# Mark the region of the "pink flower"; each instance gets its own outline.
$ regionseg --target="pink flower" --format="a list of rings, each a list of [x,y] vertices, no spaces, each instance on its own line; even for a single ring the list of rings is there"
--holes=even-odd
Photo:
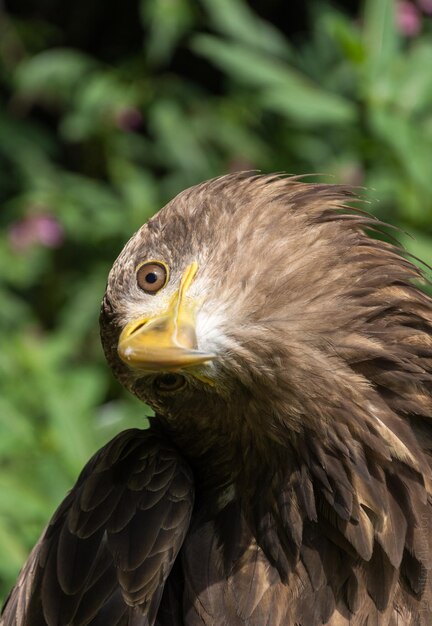
[[[39,214],[35,215],[29,215],[11,225],[8,234],[9,240],[13,248],[18,251],[24,251],[34,245],[40,245],[50,248],[55,248],[60,246],[64,239],[64,231],[62,226],[54,216],[47,214]]]
[[[422,24],[419,9],[413,4],[407,0],[398,0],[396,7],[396,22],[399,30],[405,37],[414,37],[420,32]]]

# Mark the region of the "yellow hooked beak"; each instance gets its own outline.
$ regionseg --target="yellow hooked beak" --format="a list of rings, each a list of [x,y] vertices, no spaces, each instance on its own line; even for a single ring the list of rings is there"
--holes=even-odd
[[[216,355],[203,352],[198,350],[195,328],[195,313],[196,303],[186,298],[187,292],[194,278],[198,268],[198,263],[194,262],[186,268],[181,280],[180,287],[173,297],[166,310],[156,317],[139,319],[129,323],[123,330],[120,336],[118,344],[118,353],[121,360],[133,369],[142,370],[150,372],[169,371],[190,367],[213,359]]]

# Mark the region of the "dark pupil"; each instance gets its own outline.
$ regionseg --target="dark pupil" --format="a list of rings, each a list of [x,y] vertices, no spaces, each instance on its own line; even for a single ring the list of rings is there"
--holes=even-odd
[[[160,381],[164,386],[168,387],[176,385],[178,379],[176,375],[172,374],[165,374],[160,377]]]
[[[146,276],[145,278],[146,282],[151,283],[149,284],[154,284],[158,279],[156,272],[149,272]]]

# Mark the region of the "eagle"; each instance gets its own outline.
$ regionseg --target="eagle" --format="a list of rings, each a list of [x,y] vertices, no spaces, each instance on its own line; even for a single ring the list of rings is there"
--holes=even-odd
[[[432,438],[432,299],[417,286],[425,277],[395,240],[382,236],[383,224],[360,209],[352,189],[344,185],[305,182],[303,178],[242,172],[219,177],[184,190],[131,237],[112,267],[102,305],[100,319],[102,344],[112,372],[125,387],[155,410],[148,429],[123,431],[93,456],[52,518],[29,557],[3,608],[1,626],[430,626],[432,622],[432,507],[431,460]]]

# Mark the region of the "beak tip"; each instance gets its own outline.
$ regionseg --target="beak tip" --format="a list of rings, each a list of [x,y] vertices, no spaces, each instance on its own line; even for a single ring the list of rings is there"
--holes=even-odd
[[[126,362],[130,362],[133,354],[133,350],[130,346],[119,344],[117,350],[118,356],[119,354],[120,359]]]

